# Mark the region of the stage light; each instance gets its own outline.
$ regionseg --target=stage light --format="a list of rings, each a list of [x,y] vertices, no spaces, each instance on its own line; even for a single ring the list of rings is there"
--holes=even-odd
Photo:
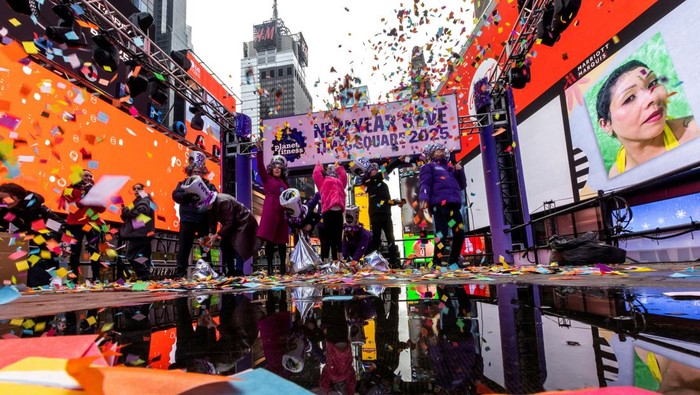
[[[576,16],[581,6],[581,0],[554,0],[554,11],[551,26],[551,30],[558,33],[562,32],[569,26]]]
[[[554,14],[554,7],[548,6],[543,10],[543,14],[537,25],[537,38],[542,45],[552,46],[559,40],[560,36],[559,32],[553,31],[551,27],[552,27],[553,18]]]
[[[155,77],[148,80],[148,93],[151,100],[154,104],[161,106],[165,105],[168,101],[168,88]]]
[[[45,32],[47,38],[56,43],[63,44],[73,48],[86,46],[88,44],[80,38],[73,29],[75,22],[75,16],[72,9],[67,4],[60,4],[53,7],[52,10],[59,18],[57,25],[47,27]]]
[[[508,81],[513,88],[517,89],[521,89],[525,87],[528,82],[529,84],[531,77],[529,65],[523,64],[519,66],[515,66],[511,67],[508,71]]]
[[[194,115],[190,121],[190,127],[194,130],[199,130],[199,131],[203,130],[204,122],[202,116],[204,111],[198,106],[194,105],[189,107],[189,111]]]
[[[148,33],[148,29],[152,26],[154,22],[154,18],[150,13],[146,12],[133,13],[135,14],[130,15],[128,19],[130,20],[132,24],[139,27],[139,29],[145,33]]]
[[[115,46],[104,36],[99,34],[92,37],[92,39],[97,46],[93,53],[93,61],[104,70],[111,73],[116,71],[119,65],[119,52]]]
[[[7,0],[8,4],[13,11],[26,15],[38,15],[39,11],[36,0]]]
[[[186,50],[182,50],[184,51],[171,51],[170,55],[174,62],[177,64],[186,71],[187,71],[192,67],[192,63],[190,59],[188,59],[186,54]]]

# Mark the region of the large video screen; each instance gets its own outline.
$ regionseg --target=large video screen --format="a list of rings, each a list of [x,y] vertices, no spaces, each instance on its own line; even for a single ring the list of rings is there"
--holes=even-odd
[[[599,190],[608,190],[641,183],[696,163],[700,158],[695,154],[700,144],[700,130],[693,115],[700,109],[700,71],[697,66],[700,47],[694,33],[699,24],[700,11],[687,1],[626,43],[616,36],[590,56],[603,60],[566,89],[567,109],[573,148],[581,150],[587,158],[589,171],[587,184],[579,193],[583,198]]]
[[[109,103],[28,59],[23,47],[15,42],[0,46],[0,133],[3,160],[0,170],[4,182],[13,182],[42,195],[51,209],[62,211],[58,201],[64,188],[72,183],[80,169],[90,169],[98,181],[101,175],[125,175],[131,178],[122,192],[122,199],[128,203],[133,199],[130,187],[135,182],[144,183],[158,206],[156,228],[164,230],[177,230],[179,225],[176,206],[171,198],[171,192],[185,176],[184,169],[189,153],[188,148],[116,108]],[[103,218],[113,221],[119,221],[120,206],[116,201],[107,208]],[[208,167],[211,172],[208,177],[215,185],[219,185],[219,165],[209,161]]]

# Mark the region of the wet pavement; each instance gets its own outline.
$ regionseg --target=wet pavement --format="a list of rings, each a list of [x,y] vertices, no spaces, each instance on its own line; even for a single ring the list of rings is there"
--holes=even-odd
[[[99,345],[120,344],[122,354],[116,362],[137,368],[176,369],[228,376],[250,368],[262,367],[317,393],[334,389],[346,393],[450,393],[459,394],[493,392],[523,393],[556,390],[626,385],[661,391],[677,388],[700,389],[700,300],[691,294],[669,297],[664,292],[689,291],[693,288],[564,286],[556,284],[480,283],[463,284],[412,284],[389,287],[374,285],[354,286],[310,286],[231,292],[93,293],[75,294],[59,310],[53,305],[32,316],[8,316],[8,310],[3,308],[0,334],[24,337],[99,334]],[[111,298],[108,308],[80,303],[96,299],[97,295]],[[32,295],[18,299],[30,303]]]

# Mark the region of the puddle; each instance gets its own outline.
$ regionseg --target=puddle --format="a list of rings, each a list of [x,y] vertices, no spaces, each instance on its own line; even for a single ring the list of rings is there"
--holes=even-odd
[[[114,357],[117,364],[158,369],[177,369],[210,374],[230,375],[252,368],[264,368],[315,392],[334,389],[343,393],[377,394],[400,393],[449,393],[460,394],[497,392],[520,393],[625,385],[660,391],[696,387],[700,376],[700,333],[697,329],[700,316],[700,299],[666,296],[663,289],[594,288],[503,284],[469,284],[465,285],[414,285],[386,288],[379,286],[347,288],[299,287],[292,289],[234,293],[184,294],[178,298],[137,305],[70,311],[48,316],[17,318],[0,322],[0,334],[24,337],[96,334],[101,348],[120,347],[122,356]]]

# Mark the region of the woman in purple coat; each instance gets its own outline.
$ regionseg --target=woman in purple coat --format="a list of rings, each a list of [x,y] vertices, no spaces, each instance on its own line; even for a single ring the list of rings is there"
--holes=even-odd
[[[420,174],[419,200],[422,208],[428,208],[433,217],[433,222],[435,230],[435,236],[434,241],[435,245],[433,262],[436,266],[441,264],[445,248],[445,240],[448,236],[449,230],[452,229],[452,237],[451,250],[448,264],[458,264],[465,237],[465,233],[461,211],[462,203],[462,190],[466,188],[466,176],[460,164],[453,165],[447,162],[445,144],[437,143],[428,146],[425,150],[424,154],[428,163],[422,166]]]
[[[290,234],[285,215],[285,210],[280,204],[280,196],[283,191],[289,188],[287,178],[287,166],[286,159],[282,156],[274,156],[269,164],[265,166],[261,144],[259,144],[257,154],[257,165],[265,196],[260,223],[257,234],[258,238],[265,242],[265,253],[268,265],[268,276],[273,274],[273,259],[275,250],[277,250],[280,258],[280,274],[286,274],[286,249]]]

